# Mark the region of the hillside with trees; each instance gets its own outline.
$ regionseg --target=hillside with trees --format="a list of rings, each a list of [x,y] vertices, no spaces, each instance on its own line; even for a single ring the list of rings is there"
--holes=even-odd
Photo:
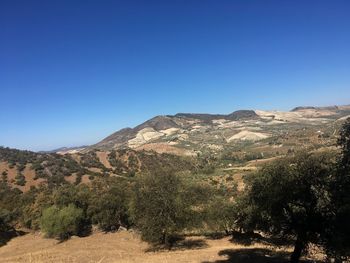
[[[234,239],[257,240],[267,239],[283,240],[292,245],[293,249],[290,255],[290,262],[294,263],[299,262],[312,246],[316,246],[326,259],[341,262],[348,260],[350,245],[348,224],[350,217],[349,203],[350,197],[350,154],[350,118],[343,125],[340,131],[335,151],[296,152],[282,158],[271,160],[248,172],[242,178],[244,185],[240,187],[226,178],[220,182],[215,182],[218,160],[209,158],[192,160],[172,155],[130,151],[113,151],[104,156],[111,168],[106,168],[106,162],[101,160],[101,153],[94,151],[74,156],[69,155],[43,154],[1,148],[1,159],[19,173],[24,171],[28,165],[36,172],[36,177],[46,179],[42,183],[25,191],[21,191],[17,183],[11,182],[4,175],[0,185],[0,219],[1,241],[4,246],[19,230],[41,231],[46,237],[64,241],[73,236],[89,236],[96,229],[107,233],[125,229],[137,231],[142,239],[157,249],[172,249],[188,235],[229,235]],[[65,178],[70,173],[90,174],[89,182],[69,183]]]

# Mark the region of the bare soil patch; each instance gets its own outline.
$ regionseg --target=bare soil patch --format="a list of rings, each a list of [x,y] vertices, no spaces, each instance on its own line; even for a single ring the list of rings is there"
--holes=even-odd
[[[97,151],[96,154],[99,160],[105,167],[111,169],[109,168],[113,168],[110,163],[108,159],[108,156],[109,152],[107,152]]]

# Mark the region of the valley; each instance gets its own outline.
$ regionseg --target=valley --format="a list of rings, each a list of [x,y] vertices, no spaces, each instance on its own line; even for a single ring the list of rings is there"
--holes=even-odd
[[[228,115],[202,114],[177,114],[173,116],[157,116],[134,128],[126,128],[116,132],[95,145],[74,148],[70,149],[62,148],[53,153],[20,151],[0,147],[0,173],[3,179],[22,191],[26,191],[43,183],[58,183],[64,181],[76,184],[92,182],[96,177],[129,177],[139,173],[155,171],[159,166],[169,166],[179,171],[198,174],[212,172],[213,176],[239,178],[264,162],[300,151],[314,151],[335,150],[334,146],[338,132],[343,122],[350,113],[350,106],[335,106],[331,107],[298,107],[289,112],[273,111],[238,111]],[[242,183],[240,178],[236,183]]]
[[[11,223],[4,226],[5,232],[0,234],[0,262],[191,262],[210,263],[228,262],[247,263],[289,262],[289,256],[293,251],[294,234],[288,234],[283,238],[273,232],[251,230],[255,216],[249,203],[243,198],[252,191],[252,177],[259,182],[257,175],[264,177],[263,171],[290,162],[289,168],[295,165],[305,166],[303,158],[310,161],[307,165],[333,166],[336,155],[341,153],[336,143],[350,113],[350,106],[335,106],[331,107],[298,107],[289,112],[252,110],[237,111],[227,115],[211,114],[191,114],[183,113],[172,116],[157,116],[133,128],[122,129],[93,145],[73,148],[61,148],[51,152],[33,152],[0,147],[0,168],[1,182],[0,219]],[[55,229],[55,225],[43,223],[54,219],[61,213],[72,213],[80,223],[73,230],[66,230],[62,234],[48,234],[46,227]],[[301,257],[303,262],[324,262],[327,252],[315,242],[310,242],[310,246]],[[270,187],[291,176],[286,172],[269,183]],[[44,218],[52,210],[53,218]],[[170,231],[167,238],[161,231]],[[149,234],[150,225],[156,229]],[[145,224],[145,214],[149,216]],[[65,226],[69,229],[75,224]],[[168,229],[167,224],[175,226]]]

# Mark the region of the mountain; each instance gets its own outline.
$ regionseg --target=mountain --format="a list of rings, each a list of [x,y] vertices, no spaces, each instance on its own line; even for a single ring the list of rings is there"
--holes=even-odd
[[[159,152],[165,152],[183,155],[195,155],[205,153],[217,153],[224,149],[231,148],[243,142],[248,143],[265,143],[287,134],[292,135],[296,133],[301,129],[313,133],[318,137],[321,133],[334,132],[328,130],[333,128],[336,121],[346,116],[350,115],[350,106],[308,107],[297,107],[288,112],[278,111],[246,110],[241,110],[226,114],[184,113],[180,113],[173,115],[157,116],[133,128],[126,128],[112,134],[89,148],[102,150],[121,149],[129,148],[137,150],[153,150]],[[308,134],[307,138],[313,134]],[[299,142],[295,142],[297,147]]]
[[[168,146],[169,152],[172,152],[172,145],[176,144],[175,141],[184,137],[199,125],[205,125],[209,127],[216,121],[238,121],[257,120],[259,117],[254,110],[239,110],[226,115],[220,114],[183,113],[179,113],[174,115],[157,116],[133,128],[125,128],[118,131],[107,137],[90,148],[107,150],[125,148],[137,148],[141,146],[146,145],[150,142],[159,142],[163,144],[158,146],[164,147],[164,139]]]
[[[210,114],[180,113],[173,115],[157,116],[133,128],[125,128],[110,135],[100,142],[92,146],[73,148],[60,148],[54,153],[24,151],[0,147],[0,181],[5,181],[22,191],[27,191],[42,184],[47,184],[51,186],[60,185],[67,182],[76,184],[93,182],[97,178],[119,177],[124,179],[131,178],[137,174],[147,172],[153,172],[161,167],[169,167],[179,172],[193,174],[210,174],[215,172],[221,178],[230,178],[234,176],[235,182],[240,183],[243,174],[252,171],[262,164],[300,150],[307,151],[331,151],[336,150],[335,145],[340,128],[346,118],[350,117],[350,106],[333,106],[329,107],[298,107],[288,112],[278,111],[246,110],[236,111],[229,114]]]

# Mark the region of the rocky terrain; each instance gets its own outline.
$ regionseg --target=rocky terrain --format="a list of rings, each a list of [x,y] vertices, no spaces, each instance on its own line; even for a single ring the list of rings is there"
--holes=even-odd
[[[331,107],[298,107],[288,112],[277,111],[247,110],[237,111],[227,115],[213,114],[199,114],[181,113],[174,115],[157,116],[133,128],[126,128],[112,134],[89,148],[104,150],[127,148],[138,150],[142,149],[186,155],[195,155],[209,152],[217,153],[226,148],[230,148],[243,142],[247,143],[256,142],[261,145],[268,144],[283,148],[283,142],[295,147],[308,145],[308,139],[314,143],[318,140],[312,141],[313,137],[322,138],[322,144],[334,134],[339,122],[350,115],[350,106],[335,106]],[[299,137],[299,141],[292,137]],[[288,137],[289,141],[284,139]]]

